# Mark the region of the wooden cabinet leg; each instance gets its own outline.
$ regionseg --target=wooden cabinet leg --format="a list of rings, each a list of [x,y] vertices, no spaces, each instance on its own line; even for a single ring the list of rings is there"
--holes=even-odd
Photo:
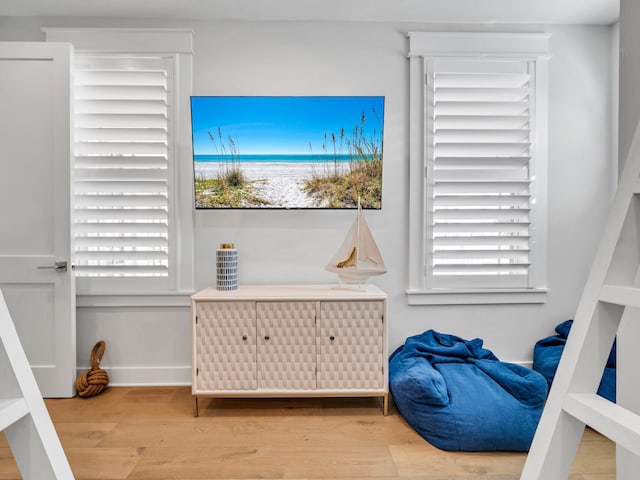
[[[198,397],[196,396],[194,396],[194,417],[198,417],[199,415],[198,401]]]
[[[388,416],[389,404],[389,394],[387,393],[385,393],[383,397],[383,414],[384,416]]]

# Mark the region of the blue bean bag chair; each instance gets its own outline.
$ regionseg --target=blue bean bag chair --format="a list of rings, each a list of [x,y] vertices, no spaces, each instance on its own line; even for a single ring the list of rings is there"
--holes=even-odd
[[[426,440],[440,449],[450,451],[528,451],[547,395],[547,383],[542,375],[523,366],[502,362],[489,350],[482,348],[483,341],[479,339],[468,340],[430,330],[410,338],[391,355],[389,369],[391,393],[397,408],[406,421]]]
[[[571,328],[573,320],[567,320],[557,325],[555,329],[557,335],[547,337],[538,341],[534,346],[533,361],[533,368],[544,376],[550,389],[553,380]],[[615,403],[616,399],[616,344],[614,341],[603,375],[598,391],[599,395]]]

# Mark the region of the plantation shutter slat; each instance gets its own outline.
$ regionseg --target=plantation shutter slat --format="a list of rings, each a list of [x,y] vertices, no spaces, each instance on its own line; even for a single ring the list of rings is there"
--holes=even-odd
[[[157,156],[167,158],[167,145],[163,142],[139,142],[132,141],[126,142],[104,141],[104,139],[89,141],[83,140],[75,141],[75,151],[77,155],[84,156],[94,156],[129,155]],[[100,132],[95,132],[98,137]],[[106,136],[110,135],[107,131]]]
[[[143,222],[153,220],[162,221],[166,218],[166,213],[165,209],[151,209],[153,208],[137,209],[105,208],[99,209],[76,209],[75,214],[75,219],[88,222],[93,221],[104,221],[119,222],[123,221],[132,222]]]
[[[102,261],[102,263],[94,265],[88,266],[82,268],[83,276],[88,277],[158,277],[165,276],[166,267],[159,265],[140,265],[141,261],[136,265],[125,265],[121,262],[107,261]]]
[[[167,123],[170,86],[170,65],[166,59],[153,57],[93,56],[78,54],[76,58],[74,91],[75,99],[74,133],[75,149],[74,192],[74,236],[76,272],[78,276],[99,277],[167,277],[169,272],[169,136]]]
[[[458,210],[489,209],[497,210],[508,209],[524,209],[529,208],[529,197],[526,195],[514,195],[507,197],[486,196],[478,195],[470,195],[464,196],[450,195],[439,199],[439,205],[434,207],[434,211],[447,210],[445,209]]]
[[[137,99],[117,100],[111,99],[107,100],[93,99],[87,99],[85,100],[76,98],[74,104],[75,113],[90,115],[95,114],[101,114],[105,115],[110,114],[133,115],[137,114],[146,115],[161,115],[166,117],[167,113],[166,108],[167,106],[165,101],[157,100],[147,100]]]
[[[528,114],[529,102],[524,100],[513,102],[493,102],[489,101],[481,102],[448,101],[450,102],[441,101],[434,105],[434,114],[441,117],[446,115],[467,116],[484,116],[488,117],[499,116],[520,116]]]
[[[91,86],[98,87],[137,86],[145,88],[150,87],[167,87],[167,79],[166,72],[159,70],[138,70],[128,69],[122,63],[118,64],[111,62],[111,64],[102,63],[103,68],[89,70],[85,69],[76,71],[75,76],[78,81],[77,85],[85,89]],[[140,68],[139,64],[134,68]]]
[[[149,101],[164,102],[166,98],[166,87],[160,86],[104,86],[78,86],[78,82],[74,91],[75,97],[79,100],[144,100]]]
[[[532,157],[533,113],[532,63],[527,61],[493,61],[433,60],[428,63],[427,99],[429,152],[429,227],[428,244],[430,263],[427,267],[434,288],[527,287],[531,250],[531,214],[534,204],[531,192],[530,162]]]
[[[152,223],[150,222],[137,222],[127,223],[123,220],[118,222],[109,222],[99,221],[78,223],[76,226],[76,233],[79,235],[85,234],[89,236],[100,236],[119,235],[123,237],[134,237],[138,235],[156,235],[162,237],[166,236],[167,232],[167,227],[159,222]]]
[[[81,237],[76,240],[76,244],[80,247],[117,247],[125,249],[135,248],[140,250],[149,249],[166,249],[168,245],[167,238],[144,236],[139,236],[133,237],[105,237]]]
[[[131,142],[153,142],[167,145],[165,144],[167,134],[166,129],[158,128],[142,128],[135,126],[127,126],[123,128],[114,128],[101,125],[90,128],[80,127],[76,124],[75,130],[76,142],[90,142],[95,141],[96,134],[100,134],[102,141],[107,143],[120,142],[128,143]]]
[[[527,115],[469,115],[442,114],[438,116],[438,127],[444,129],[479,129],[483,130],[488,129],[523,130],[529,132],[527,127],[529,119]]]
[[[113,195],[74,195],[75,209],[97,209],[101,208],[124,209],[122,210],[135,208],[142,209],[162,209],[167,210],[168,204],[166,196],[158,195],[123,195],[115,194]]]
[[[127,251],[123,252],[113,251],[104,251],[102,252],[79,252],[76,256],[76,261],[93,261],[97,260],[110,261],[116,260],[126,266],[135,266],[141,259],[154,260],[163,254],[153,251]]]
[[[107,113],[103,114],[75,114],[75,128],[154,128],[167,129],[167,117],[161,114],[136,114],[138,113],[128,114]]]
[[[76,154],[75,159],[75,168],[87,168],[91,169],[106,168],[142,169],[146,171],[151,171],[157,169],[166,169],[168,165],[167,158],[158,156],[132,156],[124,155],[115,157],[96,155],[89,156]]]
[[[471,142],[464,142],[459,140],[456,142],[447,142],[442,140],[434,145],[436,162],[438,157],[485,157],[504,156],[508,157],[515,156],[526,157],[531,145],[527,142],[495,142],[491,143]]]
[[[125,176],[120,180],[114,180],[112,176],[109,178],[98,180],[94,178],[87,178],[84,180],[76,180],[75,195],[103,195],[126,194],[133,195],[152,194],[158,196],[166,196],[168,192],[167,182],[158,180],[142,181],[127,181]]]
[[[163,182],[166,178],[166,169],[161,167],[152,169],[146,168],[106,168],[101,164],[101,168],[92,168],[84,166],[78,166],[76,163],[75,172],[75,176],[76,180],[80,180],[87,181],[91,180],[100,181],[139,181],[143,180]]]
[[[436,96],[435,105],[437,108],[439,102],[503,102],[507,103],[518,102],[526,102],[528,94],[528,88],[460,88],[453,86],[440,87],[436,86],[435,91]],[[438,81],[440,85],[444,84],[442,77],[438,77]]]

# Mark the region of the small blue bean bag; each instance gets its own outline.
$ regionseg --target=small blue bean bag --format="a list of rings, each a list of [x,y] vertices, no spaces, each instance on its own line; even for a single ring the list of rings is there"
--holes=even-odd
[[[542,375],[523,366],[502,362],[489,350],[482,348],[483,341],[479,339],[468,340],[430,330],[410,338],[391,355],[389,369],[391,393],[397,408],[406,421],[426,440],[440,449],[450,451],[527,451],[533,438],[547,394],[547,383]]]
[[[555,329],[557,335],[547,337],[538,341],[534,346],[533,361],[533,368],[544,376],[550,389],[553,380],[571,328],[573,320],[567,320],[557,325]],[[599,395],[615,403],[616,401],[616,343],[614,343],[608,359],[598,391]]]

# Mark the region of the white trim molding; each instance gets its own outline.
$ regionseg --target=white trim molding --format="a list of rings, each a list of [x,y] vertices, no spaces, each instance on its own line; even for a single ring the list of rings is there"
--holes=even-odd
[[[45,34],[47,41],[68,42],[73,44],[75,49],[79,51],[89,51],[93,53],[150,53],[157,54],[170,52],[176,54],[193,54],[193,30],[187,29],[125,28],[59,28],[45,27],[41,29]]]
[[[111,367],[103,365],[102,368],[109,374],[109,386],[187,386],[191,385],[191,366],[171,366],[149,367]],[[83,374],[91,366],[84,366],[77,369],[78,376]]]
[[[548,56],[551,34],[535,33],[492,33],[470,32],[409,32],[410,45],[409,56],[430,57],[455,57],[459,56],[470,57],[500,57],[539,58]]]
[[[483,291],[473,290],[454,290],[433,289],[429,290],[407,290],[408,300],[408,305],[449,305],[472,304],[478,305],[489,304],[536,304],[545,303],[547,299],[547,289],[522,289],[518,290],[496,289]]]
[[[103,293],[97,292],[92,294],[78,295],[76,298],[76,304],[77,308],[85,308],[106,307],[110,308],[129,307],[181,307],[190,308],[190,293],[159,293],[133,292],[129,294],[123,294]]]

